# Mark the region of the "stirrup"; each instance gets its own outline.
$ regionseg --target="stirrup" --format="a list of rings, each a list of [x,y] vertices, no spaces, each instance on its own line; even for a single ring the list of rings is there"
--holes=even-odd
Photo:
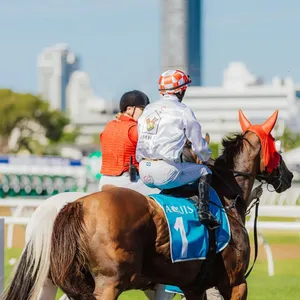
[[[209,227],[212,231],[213,230],[219,227],[221,224],[211,213],[201,212],[203,213],[199,213],[199,219],[201,223],[202,224]]]

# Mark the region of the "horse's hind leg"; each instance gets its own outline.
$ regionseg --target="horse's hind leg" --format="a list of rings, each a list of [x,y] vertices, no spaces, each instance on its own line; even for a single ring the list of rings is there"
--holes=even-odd
[[[209,300],[224,300],[223,296],[220,293],[218,289],[214,288],[211,288],[206,291],[206,299]],[[202,300],[204,300],[203,298]]]
[[[109,277],[99,276],[95,279],[95,286],[94,295],[95,299],[100,300],[113,300],[117,299],[121,292],[118,288],[118,280],[113,277]]]
[[[245,282],[233,287],[232,290],[231,296],[230,300],[243,300],[247,299],[247,283]]]
[[[156,290],[148,290],[144,291],[145,294],[148,299],[149,300],[171,300],[174,298],[175,294],[165,292],[165,285],[160,284],[156,284],[155,289]]]
[[[52,281],[48,278],[44,283],[43,287],[42,288],[38,297],[38,300],[55,300],[56,295],[57,291],[57,287],[54,285],[53,285]]]

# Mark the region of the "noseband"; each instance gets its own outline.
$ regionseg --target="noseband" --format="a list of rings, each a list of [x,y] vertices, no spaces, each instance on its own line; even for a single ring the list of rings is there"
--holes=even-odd
[[[272,175],[266,171],[266,170],[261,173],[257,174],[254,176],[252,173],[248,172],[237,171],[233,169],[228,169],[224,168],[216,167],[212,165],[207,165],[209,166],[215,171],[219,170],[220,171],[224,171],[231,172],[234,176],[235,178],[240,176],[244,177],[248,177],[256,179],[262,183],[263,184],[267,184],[267,187],[268,191],[273,192],[278,190],[281,186],[283,182],[283,172],[282,163],[282,159],[280,156],[280,162],[278,167],[279,175]],[[275,189],[271,190],[269,188],[270,182],[274,182],[276,180],[280,181],[278,185]],[[245,140],[254,148],[250,141],[245,137],[242,138]],[[260,147],[260,152],[261,150],[261,145]]]

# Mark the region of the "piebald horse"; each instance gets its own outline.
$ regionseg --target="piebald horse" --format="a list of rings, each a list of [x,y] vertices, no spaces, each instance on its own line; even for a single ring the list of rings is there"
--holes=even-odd
[[[227,213],[231,231],[231,239],[227,247],[220,253],[216,254],[209,272],[204,274],[206,261],[190,261],[178,263],[171,263],[168,226],[162,210],[154,200],[129,189],[116,187],[82,197],[68,204],[61,209],[54,222],[50,253],[46,249],[42,255],[31,248],[33,243],[27,243],[18,265],[19,274],[7,288],[2,299],[36,299],[42,284],[49,278],[68,295],[69,299],[102,299],[111,300],[116,299],[123,291],[131,289],[146,289],[156,283],[170,284],[180,287],[188,300],[198,299],[204,296],[205,290],[216,285],[224,299],[247,299],[247,286],[245,275],[249,263],[250,249],[248,234],[245,225],[245,216],[254,179],[263,180],[272,185],[278,194],[290,188],[293,175],[287,168],[282,158],[275,150],[275,142],[270,133],[275,125],[278,114],[277,110],[263,125],[252,125],[240,110],[239,117],[243,133],[223,141],[224,152],[216,161],[213,170],[213,186],[220,198]],[[195,157],[190,149],[186,148],[184,152],[192,161]],[[40,249],[43,253],[43,237],[40,236]],[[23,282],[17,279],[22,277]]]

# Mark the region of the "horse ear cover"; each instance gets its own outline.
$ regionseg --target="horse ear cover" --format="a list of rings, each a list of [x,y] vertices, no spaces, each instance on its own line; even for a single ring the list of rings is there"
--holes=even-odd
[[[262,124],[262,128],[267,135],[271,132],[275,125],[278,117],[278,110],[277,110]],[[248,119],[246,117],[242,111],[243,110],[239,110],[239,120],[242,131],[245,132],[249,129],[252,125]]]
[[[243,110],[239,110],[239,120],[241,128],[243,132],[246,132],[251,125],[252,125],[248,119],[246,117],[242,111]]]
[[[269,134],[272,130],[274,127],[278,117],[278,110],[276,110],[269,119],[265,121],[262,125],[262,128],[266,134]]]

